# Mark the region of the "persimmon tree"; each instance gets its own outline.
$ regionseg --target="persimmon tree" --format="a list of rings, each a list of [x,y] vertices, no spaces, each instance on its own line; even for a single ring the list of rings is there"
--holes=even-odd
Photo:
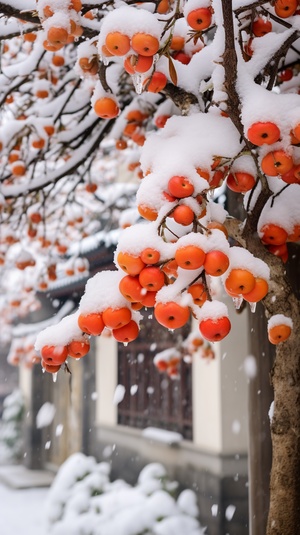
[[[13,259],[16,267],[27,273],[36,273],[46,289],[56,275],[57,254],[66,255],[70,244],[98,231],[109,206],[117,218],[128,191],[124,184],[115,196],[104,193],[114,178],[113,162],[123,160],[141,181],[137,193],[137,209],[120,236],[115,255],[116,271],[99,273],[88,281],[77,312],[63,319],[59,327],[45,329],[38,337],[35,348],[41,352],[43,368],[56,373],[63,366],[68,356],[77,358],[87,354],[90,336],[99,336],[106,327],[119,342],[127,343],[137,338],[144,308],[153,307],[156,320],[167,329],[181,328],[194,315],[202,337],[211,344],[224,338],[232,329],[227,308],[216,289],[220,284],[238,307],[245,301],[253,311],[260,300],[266,311],[269,341],[276,346],[276,359],[271,374],[274,391],[274,412],[271,423],[273,455],[268,535],[294,535],[300,531],[300,420],[299,305],[286,274],[290,242],[300,242],[300,186],[299,8],[297,0],[252,1],[166,0],[142,3],[89,0],[30,0],[25,9],[19,0],[1,1],[0,38],[2,42],[0,88],[2,110],[1,143],[1,261],[4,271]],[[231,189],[242,201],[245,214],[240,221],[213,200],[219,187]],[[60,255],[61,264],[70,260]]]

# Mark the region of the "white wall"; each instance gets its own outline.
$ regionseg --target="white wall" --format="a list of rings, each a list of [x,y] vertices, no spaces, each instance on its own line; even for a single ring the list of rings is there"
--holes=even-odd
[[[103,336],[96,338],[96,390],[98,395],[96,403],[96,424],[111,425],[113,426],[117,424],[117,406],[113,404],[113,399],[115,390],[117,383],[117,343],[113,337],[107,337]]]
[[[19,387],[22,392],[23,395],[25,400],[26,406],[28,409],[30,402],[31,398],[32,376],[32,370],[24,365],[20,365],[19,368]]]
[[[215,360],[207,361],[195,355],[193,362],[193,417],[194,443],[202,450],[216,453],[229,454],[243,453],[247,452],[247,432],[248,428],[247,417],[248,391],[247,378],[244,372],[244,361],[248,354],[247,319],[247,311],[237,315],[229,297],[226,302],[229,312],[232,328],[230,334],[221,342],[213,344],[216,356]]]
[[[227,304],[230,309],[230,317],[232,325],[231,333],[223,341],[221,348],[221,372],[222,426],[222,453],[240,453],[247,452],[248,442],[248,382],[244,367],[245,360],[249,353],[248,330],[248,321],[249,307],[240,315],[236,313],[231,302]]]
[[[215,360],[205,360],[196,354],[193,356],[192,375],[193,403],[193,440],[195,444],[205,451],[217,453],[221,452],[222,448],[222,424],[221,401],[221,366],[218,354]]]
[[[193,385],[193,444],[203,452],[219,454],[240,454],[247,452],[247,380],[243,367],[244,361],[248,353],[247,326],[247,312],[238,315],[228,297],[228,305],[232,328],[231,332],[222,342],[214,344],[216,357],[213,361],[200,358],[197,354],[194,356],[192,377]],[[98,397],[96,403],[96,421],[97,425],[113,426],[117,425],[117,406],[112,402],[117,382],[117,344],[113,338],[101,336],[96,339],[96,386]]]

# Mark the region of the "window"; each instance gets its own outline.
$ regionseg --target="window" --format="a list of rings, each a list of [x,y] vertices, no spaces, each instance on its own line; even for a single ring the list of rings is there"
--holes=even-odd
[[[187,439],[192,439],[192,388],[191,365],[182,361],[180,365],[180,379],[171,379],[164,373],[159,373],[153,362],[154,355],[159,352],[176,345],[180,341],[180,337],[186,337],[191,327],[185,327],[172,333],[162,327],[153,319],[149,318],[142,324],[140,334],[137,340],[126,347],[119,344],[118,365],[118,384],[125,385],[125,395],[122,401],[118,406],[118,424],[141,428],[152,426],[179,432]]]

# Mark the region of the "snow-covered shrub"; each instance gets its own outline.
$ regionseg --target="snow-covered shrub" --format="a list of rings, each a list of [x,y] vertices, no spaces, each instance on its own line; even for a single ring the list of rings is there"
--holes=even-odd
[[[204,535],[205,529],[201,528],[197,519],[198,515],[198,509],[194,492],[188,489],[181,492],[176,500],[172,495],[177,487],[177,483],[168,479],[165,468],[160,463],[152,463],[148,465],[140,472],[137,483],[134,487],[122,480],[110,481],[110,465],[106,463],[97,463],[93,457],[88,457],[79,452],[71,456],[61,467],[51,487],[46,504],[46,518],[50,535],[172,535],[176,533],[184,533],[188,535]]]
[[[0,435],[1,457],[5,459],[15,459],[20,456],[22,449],[22,424],[25,407],[23,395],[20,390],[16,389],[4,399],[2,419],[0,423]]]

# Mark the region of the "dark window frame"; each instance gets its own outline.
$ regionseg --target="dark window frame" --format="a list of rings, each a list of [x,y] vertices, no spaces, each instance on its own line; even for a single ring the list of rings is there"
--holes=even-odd
[[[159,373],[153,362],[154,355],[159,352],[176,345],[181,338],[187,336],[190,329],[188,325],[181,330],[177,329],[173,334],[162,327],[153,319],[149,318],[143,324],[138,339],[126,346],[119,344],[118,349],[118,384],[125,386],[125,396],[118,406],[118,424],[141,429],[148,427],[155,427],[181,433],[185,439],[192,440],[193,436],[192,423],[192,364],[181,361],[179,370],[180,372],[179,379],[170,379],[166,373]],[[131,389],[134,385],[138,387],[134,394]]]

